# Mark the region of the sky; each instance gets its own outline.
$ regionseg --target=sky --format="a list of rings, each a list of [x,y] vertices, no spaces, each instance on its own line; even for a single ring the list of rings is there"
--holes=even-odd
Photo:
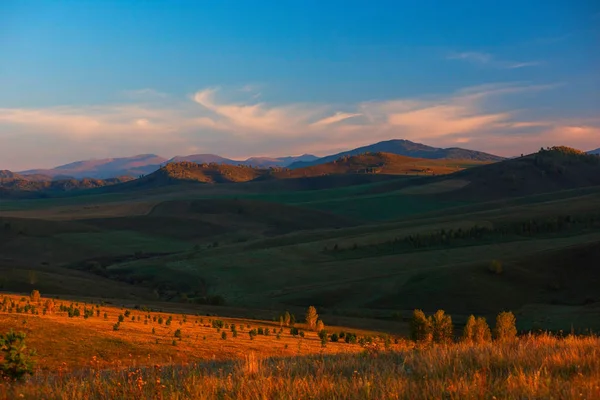
[[[438,147],[462,147],[510,157],[535,151],[543,146],[566,145],[588,151],[600,147],[600,2],[592,0],[446,1],[421,0],[369,1],[279,1],[33,0],[4,0],[0,2],[0,169],[19,170],[50,167],[84,159],[118,157],[152,153],[165,157],[205,153],[240,159],[252,156],[325,155],[388,139],[406,139]]]

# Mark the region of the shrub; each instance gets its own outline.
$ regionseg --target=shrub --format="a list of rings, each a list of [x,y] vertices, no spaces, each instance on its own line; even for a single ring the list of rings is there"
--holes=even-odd
[[[516,323],[516,318],[512,312],[501,312],[496,319],[496,323],[494,331],[494,336],[496,340],[501,341],[509,341],[515,339],[517,334]]]
[[[357,338],[356,334],[352,333],[345,333],[344,339],[346,343],[351,344],[356,344],[357,342]]]
[[[12,329],[9,332],[3,335],[0,334],[0,350],[3,355],[3,361],[0,365],[0,376],[4,376],[13,379],[18,380],[22,378],[27,374],[33,374],[34,361],[30,358],[36,354],[32,351],[28,351],[25,342],[26,335],[22,332],[15,333]]]
[[[326,330],[322,329],[324,330],[319,331],[319,333],[318,334],[321,341],[321,346],[326,348],[328,336]]]
[[[338,342],[339,338],[338,334],[334,333],[333,333],[330,338],[331,342]]]
[[[438,310],[431,319],[432,332],[433,342],[438,343],[445,344],[453,342],[453,326],[451,317],[442,310]]]
[[[38,303],[40,302],[41,296],[39,291],[37,290],[33,290],[30,295],[30,298],[31,302]]]
[[[120,327],[120,323],[118,322],[119,323],[115,323],[113,326],[113,331],[118,331]]]
[[[55,305],[53,300],[51,299],[47,299],[44,304],[44,308],[43,310],[48,313],[53,313],[54,311]]]
[[[227,338],[227,334],[224,330],[221,334],[221,338],[222,340],[226,340]]]
[[[313,330],[317,329],[318,315],[316,308],[314,306],[310,306],[307,310],[305,318],[307,325],[309,329]]]
[[[182,333],[180,329],[177,329],[174,334],[174,338],[175,337],[181,340],[182,336]]]
[[[501,261],[497,260],[493,260],[488,267],[488,270],[493,273],[496,274],[502,274],[503,270],[503,267]]]
[[[118,321],[119,323],[124,322],[124,318],[123,314],[120,314],[118,317]]]
[[[320,320],[318,320],[316,324],[316,328],[317,332],[320,332],[324,330],[325,328],[325,324]]]
[[[410,325],[411,335],[412,340],[419,342],[427,343],[432,341],[432,326],[431,321],[427,318],[422,310],[414,310]]]

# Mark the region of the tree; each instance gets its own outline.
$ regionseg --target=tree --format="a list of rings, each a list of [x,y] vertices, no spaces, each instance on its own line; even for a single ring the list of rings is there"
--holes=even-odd
[[[44,311],[46,311],[48,313],[53,313],[55,305],[53,300],[51,299],[47,299],[44,304]]]
[[[512,312],[501,312],[497,317],[494,332],[495,339],[499,341],[509,341],[515,339],[517,334],[516,323],[516,318]]]
[[[319,332],[324,331],[325,329],[325,324],[319,319],[316,324],[316,331]]]
[[[462,340],[467,343],[473,343],[474,341],[475,332],[476,328],[476,319],[474,315],[470,315],[467,320],[466,324],[463,331]]]
[[[316,308],[314,306],[310,306],[307,310],[305,318],[307,324],[309,329],[314,330],[317,328],[317,322],[319,318]]]
[[[33,290],[30,295],[31,302],[38,303],[40,302],[41,296],[39,291],[37,290]]]
[[[432,338],[432,326],[431,321],[427,318],[422,310],[418,309],[414,310],[410,325],[411,333],[411,337],[413,341],[427,343],[431,342]]]
[[[433,341],[436,343],[451,343],[453,340],[453,326],[451,317],[442,310],[438,310],[431,319]]]
[[[22,332],[15,333],[12,329],[9,332],[3,335],[0,334],[0,350],[3,355],[3,361],[0,365],[0,376],[5,376],[12,379],[18,380],[24,377],[24,375],[33,373],[34,361],[30,358],[36,354],[32,351],[28,351],[25,342],[26,335]]]
[[[468,319],[464,329],[462,338],[464,342],[471,343],[483,343],[491,341],[491,332],[489,327],[484,317],[477,317],[471,315]]]
[[[483,343],[491,341],[492,335],[489,326],[486,321],[485,317],[477,317],[476,322],[475,333],[473,338],[476,343]]]
[[[284,314],[283,318],[285,326],[289,326],[291,321],[291,316],[289,312],[287,310]]]

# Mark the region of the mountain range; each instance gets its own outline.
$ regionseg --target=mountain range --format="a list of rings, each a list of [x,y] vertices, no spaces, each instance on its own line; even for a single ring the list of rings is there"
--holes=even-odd
[[[371,153],[382,152],[417,158],[434,159],[448,159],[478,161],[489,162],[495,162],[503,160],[505,158],[482,152],[457,148],[438,148],[405,140],[388,140],[365,146],[306,162],[299,161],[289,165],[289,168],[299,168],[326,163],[339,159],[339,157],[356,155],[366,153]]]
[[[48,169],[35,169],[19,172],[23,176],[49,177],[49,179],[78,179],[87,178],[104,179],[125,176],[136,177],[154,172],[167,163],[186,162],[193,162],[199,164],[217,163],[218,164],[251,166],[260,168],[283,167],[294,169],[329,163],[345,156],[382,152],[415,158],[436,159],[447,159],[490,162],[502,161],[501,157],[477,151],[458,148],[438,148],[405,140],[388,140],[320,158],[313,155],[306,154],[299,156],[273,157],[253,157],[242,161],[226,158],[212,154],[199,154],[184,156],[177,156],[169,159],[153,154],[143,154],[130,157],[99,159],[79,161]]]
[[[277,158],[255,157],[240,161],[226,158],[212,154],[200,154],[184,156],[177,156],[169,159],[153,154],[145,154],[129,157],[86,160],[74,162],[50,169],[33,169],[17,173],[24,179],[35,176],[54,180],[91,178],[104,179],[125,176],[136,177],[149,174],[159,169],[165,163],[192,162],[200,164],[206,164],[213,163],[231,165],[244,165],[262,168],[277,167],[284,167],[298,161],[304,162],[316,160],[317,156],[305,155],[294,157],[281,157]]]

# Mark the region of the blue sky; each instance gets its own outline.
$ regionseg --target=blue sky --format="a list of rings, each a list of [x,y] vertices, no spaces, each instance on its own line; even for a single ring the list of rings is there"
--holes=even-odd
[[[526,153],[547,145],[564,144],[588,150],[600,146],[600,5],[595,1],[283,1],[93,1],[7,0],[0,2],[0,168],[19,169],[53,166],[75,160],[155,153],[168,157],[196,153],[215,153],[230,157],[291,155],[307,153],[322,155],[390,138],[403,138],[441,147],[461,146],[504,155]]]

